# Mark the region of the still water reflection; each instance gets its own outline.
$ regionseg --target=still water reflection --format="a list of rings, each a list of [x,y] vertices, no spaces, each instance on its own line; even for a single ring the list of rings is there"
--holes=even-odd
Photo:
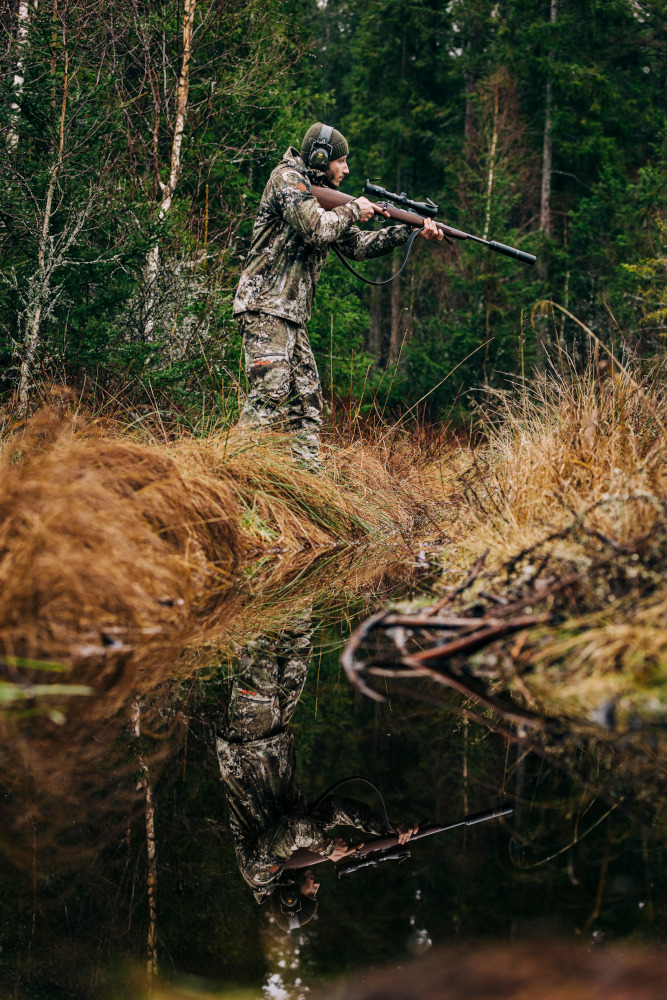
[[[152,688],[146,683],[107,717],[98,708],[91,726],[80,713],[61,727],[42,719],[19,718],[4,726],[1,996],[87,997],[144,995],[147,973],[185,993],[246,988],[250,996],[299,997],[349,970],[373,968],[453,941],[514,940],[550,932],[584,941],[661,939],[665,922],[662,788],[655,778],[665,761],[656,733],[615,742],[572,728],[528,742],[519,727],[503,727],[461,695],[423,684],[387,683],[385,703],[374,703],[351,688],[339,671],[340,645],[359,616],[408,592],[414,583],[348,574],[343,593],[299,584],[262,635],[250,614],[233,650],[208,647],[193,653],[188,677],[173,664],[177,682]],[[331,861],[295,872],[284,863],[299,848],[337,857],[346,845],[384,832],[376,793],[355,784],[322,799],[324,790],[349,775],[364,775],[381,789],[390,821],[447,822],[506,801],[515,808],[511,818],[414,842],[409,859],[364,869],[340,881]]]

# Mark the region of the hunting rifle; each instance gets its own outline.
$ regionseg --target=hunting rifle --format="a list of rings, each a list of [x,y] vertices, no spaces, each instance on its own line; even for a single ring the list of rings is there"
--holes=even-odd
[[[374,203],[379,212],[385,212],[395,221],[412,226],[415,230],[407,243],[402,264],[396,274],[384,281],[371,281],[353,269],[347,262],[335,245],[333,249],[348,269],[358,277],[370,284],[383,284],[397,276],[405,265],[414,238],[423,226],[424,218],[434,219],[439,207],[429,199],[425,202],[412,201],[404,192],[396,194],[377,186],[368,179],[364,182],[363,195],[375,196],[384,200]],[[467,233],[437,221],[435,225],[451,243],[467,239],[485,246],[492,251],[530,265],[536,262],[536,256],[504,244]],[[313,185],[312,192],[325,211],[356,200],[355,196],[327,187]]]
[[[384,836],[372,839],[360,846],[356,852],[343,858],[341,862],[335,865],[339,879],[364,867],[376,867],[382,862],[392,860],[403,861],[411,856],[410,850],[404,845],[399,845],[397,833],[390,833]],[[428,824],[421,827],[410,839],[410,843],[416,840],[462,827],[466,827],[509,815],[513,812],[512,807],[502,807],[469,815],[457,822],[448,825]],[[323,855],[300,848],[284,864],[284,869],[304,868],[328,860]]]

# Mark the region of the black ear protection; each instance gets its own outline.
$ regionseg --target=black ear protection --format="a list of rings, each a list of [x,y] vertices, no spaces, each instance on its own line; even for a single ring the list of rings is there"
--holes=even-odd
[[[301,898],[298,891],[289,891],[281,894],[280,899],[280,907],[287,920],[287,927],[288,931],[297,930],[300,926],[300,919],[298,915],[301,908]]]
[[[312,141],[311,148],[306,166],[312,169],[323,170],[327,170],[331,161],[333,151],[333,147],[330,142],[333,131],[333,127],[322,124],[319,136]]]

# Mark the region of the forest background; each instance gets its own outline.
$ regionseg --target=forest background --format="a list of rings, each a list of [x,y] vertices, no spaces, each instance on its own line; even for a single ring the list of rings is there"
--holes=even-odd
[[[590,360],[591,338],[562,311],[534,307],[548,299],[565,307],[616,352],[659,357],[667,328],[667,5],[661,0],[293,0],[9,0],[4,7],[0,113],[0,389],[27,407],[37,387],[55,380],[85,393],[128,394],[136,405],[153,404],[191,423],[204,404],[233,419],[243,388],[240,344],[232,318],[232,299],[261,193],[272,167],[315,119],[333,124],[347,136],[351,152],[346,191],[358,195],[366,176],[421,200],[430,195],[440,206],[439,218],[459,228],[538,254],[535,269],[492,255],[478,245],[420,245],[399,280],[371,291],[330,260],[323,273],[309,330],[327,395],[398,411],[425,396],[434,417],[457,401],[465,412],[480,389],[565,357],[577,368]],[[371,278],[388,277],[401,256],[363,265]]]

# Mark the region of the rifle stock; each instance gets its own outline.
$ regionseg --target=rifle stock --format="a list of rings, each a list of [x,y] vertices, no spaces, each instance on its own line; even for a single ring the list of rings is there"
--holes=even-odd
[[[327,210],[355,201],[355,197],[340,191],[325,187],[313,186],[312,192],[322,207]],[[378,213],[386,211],[391,219],[397,222],[409,225],[415,228],[422,228],[425,218],[417,214],[403,210],[389,204],[386,209],[381,205],[374,203]],[[463,240],[468,239],[468,234],[439,222],[435,222],[436,226],[446,235],[452,239]]]

